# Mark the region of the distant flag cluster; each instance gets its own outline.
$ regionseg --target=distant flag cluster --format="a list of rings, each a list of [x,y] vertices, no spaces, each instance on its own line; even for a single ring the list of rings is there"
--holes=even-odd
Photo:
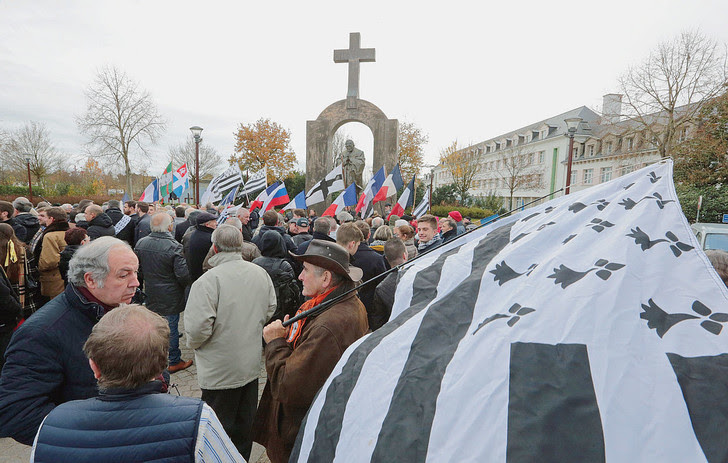
[[[174,172],[171,161],[161,175],[157,178],[153,179],[151,183],[146,187],[138,201],[153,202],[171,198],[173,194],[176,198],[181,198],[183,194],[189,187],[189,174],[185,163]]]

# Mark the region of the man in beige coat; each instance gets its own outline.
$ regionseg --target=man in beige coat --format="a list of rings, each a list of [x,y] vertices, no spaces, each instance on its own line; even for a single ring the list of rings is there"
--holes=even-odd
[[[262,350],[261,340],[264,323],[272,316],[277,305],[274,286],[267,272],[261,267],[243,260],[242,255],[243,237],[240,230],[230,225],[221,225],[212,233],[212,241],[217,253],[209,259],[212,269],[203,274],[192,286],[186,306],[184,322],[188,347],[195,349],[198,382],[202,391],[202,399],[213,408],[227,433],[241,454],[248,460],[252,447],[252,423],[255,413],[258,394],[258,379]]]
[[[59,269],[60,255],[63,250],[66,246],[65,237],[65,233],[69,228],[65,211],[59,207],[51,207],[46,210],[46,227],[43,232],[39,247],[36,248],[38,267],[40,274],[41,295],[45,297],[45,302],[53,298],[64,291],[65,285]]]

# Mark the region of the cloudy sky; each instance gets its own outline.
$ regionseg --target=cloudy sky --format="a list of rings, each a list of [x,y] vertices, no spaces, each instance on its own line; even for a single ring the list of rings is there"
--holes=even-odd
[[[477,142],[582,105],[599,110],[602,94],[616,92],[616,78],[631,64],[640,62],[658,42],[695,27],[722,43],[728,42],[728,1],[499,2],[303,1],[239,2],[235,1],[84,1],[0,0],[0,128],[11,130],[30,120],[45,122],[58,148],[72,157],[82,155],[85,141],[73,119],[85,110],[84,91],[100,67],[113,64],[125,71],[151,93],[169,126],[162,142],[151,150],[156,156],[146,167],[150,173],[163,169],[169,147],[188,137],[190,125],[204,127],[203,139],[225,157],[233,152],[233,133],[238,126],[268,117],[292,131],[291,143],[302,169],[305,164],[305,126],[328,105],[346,96],[347,65],[333,63],[333,49],[348,48],[349,32],[361,32],[362,46],[376,48],[376,63],[362,63],[360,97],[377,105],[391,118],[414,123],[430,136],[425,150],[427,163],[437,163],[439,151],[456,138],[462,145]],[[371,159],[372,134],[362,126],[348,124],[343,127]]]

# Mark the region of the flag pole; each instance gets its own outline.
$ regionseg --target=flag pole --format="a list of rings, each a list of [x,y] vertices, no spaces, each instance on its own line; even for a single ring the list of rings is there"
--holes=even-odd
[[[500,218],[506,217],[515,211],[544,199],[563,190],[563,188],[557,190],[516,208],[510,210],[499,216],[495,217],[464,233],[455,237],[446,243],[442,243],[418,255],[414,258],[396,266],[374,277],[328,301],[326,301],[283,322],[283,327],[288,327],[293,323],[303,318],[321,313],[330,308],[349,294],[360,289],[364,286],[376,281],[379,282],[388,274],[400,269],[402,267],[409,264],[446,244],[449,244],[491,223]]]

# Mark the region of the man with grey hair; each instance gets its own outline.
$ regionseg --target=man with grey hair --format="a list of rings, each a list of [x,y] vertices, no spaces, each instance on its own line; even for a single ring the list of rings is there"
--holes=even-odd
[[[186,361],[182,359],[179,344],[178,326],[180,314],[185,309],[185,294],[186,288],[191,282],[187,264],[183,254],[182,245],[172,237],[173,224],[172,219],[166,211],[156,213],[151,216],[150,225],[151,233],[136,244],[135,252],[139,260],[139,279],[143,282],[144,292],[147,296],[146,305],[150,310],[163,316],[167,319],[170,331],[169,344],[169,372],[174,373],[185,369],[192,365],[192,360]]]
[[[211,268],[192,284],[185,312],[185,329],[187,336],[187,345],[195,350],[198,382],[202,391],[202,399],[215,410],[226,431],[242,455],[249,459],[252,443],[252,424],[258,397],[258,380],[262,350],[261,341],[263,326],[273,314],[277,305],[274,286],[268,274],[262,267],[243,260],[241,255],[243,240],[240,230],[231,225],[223,224],[212,233],[212,240],[216,253],[210,260]]]
[[[335,242],[336,240],[330,236],[331,230],[335,227],[336,223],[332,217],[324,216],[316,218],[313,224],[313,230],[312,239],[317,239],[326,241]],[[298,255],[303,255],[306,251],[311,241],[311,240],[308,240],[299,245],[295,252]]]
[[[92,204],[86,207],[85,212],[86,219],[88,223],[87,233],[91,240],[94,240],[102,236],[115,236],[115,228],[112,219],[103,211],[102,207],[95,204]]]
[[[125,305],[113,310],[95,325],[83,348],[100,390],[100,397],[64,403],[52,410],[40,428],[33,446],[31,461],[190,461],[201,462],[221,461],[240,462],[244,461],[224,431],[213,410],[199,399],[166,394],[166,388],[161,376],[167,362],[167,339],[170,335],[166,320],[140,305]]]
[[[242,250],[241,254],[244,260],[250,262],[259,257],[261,257],[261,252],[257,246],[245,240],[245,237],[242,246]],[[211,246],[203,262],[203,271],[205,272],[211,269],[210,259],[216,254],[215,248]],[[224,223],[233,226],[244,232],[244,227],[241,222],[237,217],[229,217]]]
[[[56,406],[68,401],[95,397],[98,393],[94,376],[82,351],[82,347],[93,327],[108,311],[122,303],[130,303],[139,285],[137,278],[138,259],[127,243],[112,237],[102,237],[80,248],[69,263],[68,284],[63,292],[36,312],[15,333],[6,352],[6,362],[0,376],[0,437],[10,437],[29,446],[44,417]]]
[[[251,215],[249,209],[242,207],[237,210],[236,216],[240,221],[242,225],[242,229],[243,237],[246,242],[251,242],[253,235],[253,231],[250,224],[250,219]]]
[[[31,202],[26,197],[17,197],[12,203],[16,213],[14,220],[16,224],[21,225],[24,229],[24,233],[19,235],[16,229],[16,237],[28,245],[40,227],[38,219],[35,215],[31,213],[33,206]]]

